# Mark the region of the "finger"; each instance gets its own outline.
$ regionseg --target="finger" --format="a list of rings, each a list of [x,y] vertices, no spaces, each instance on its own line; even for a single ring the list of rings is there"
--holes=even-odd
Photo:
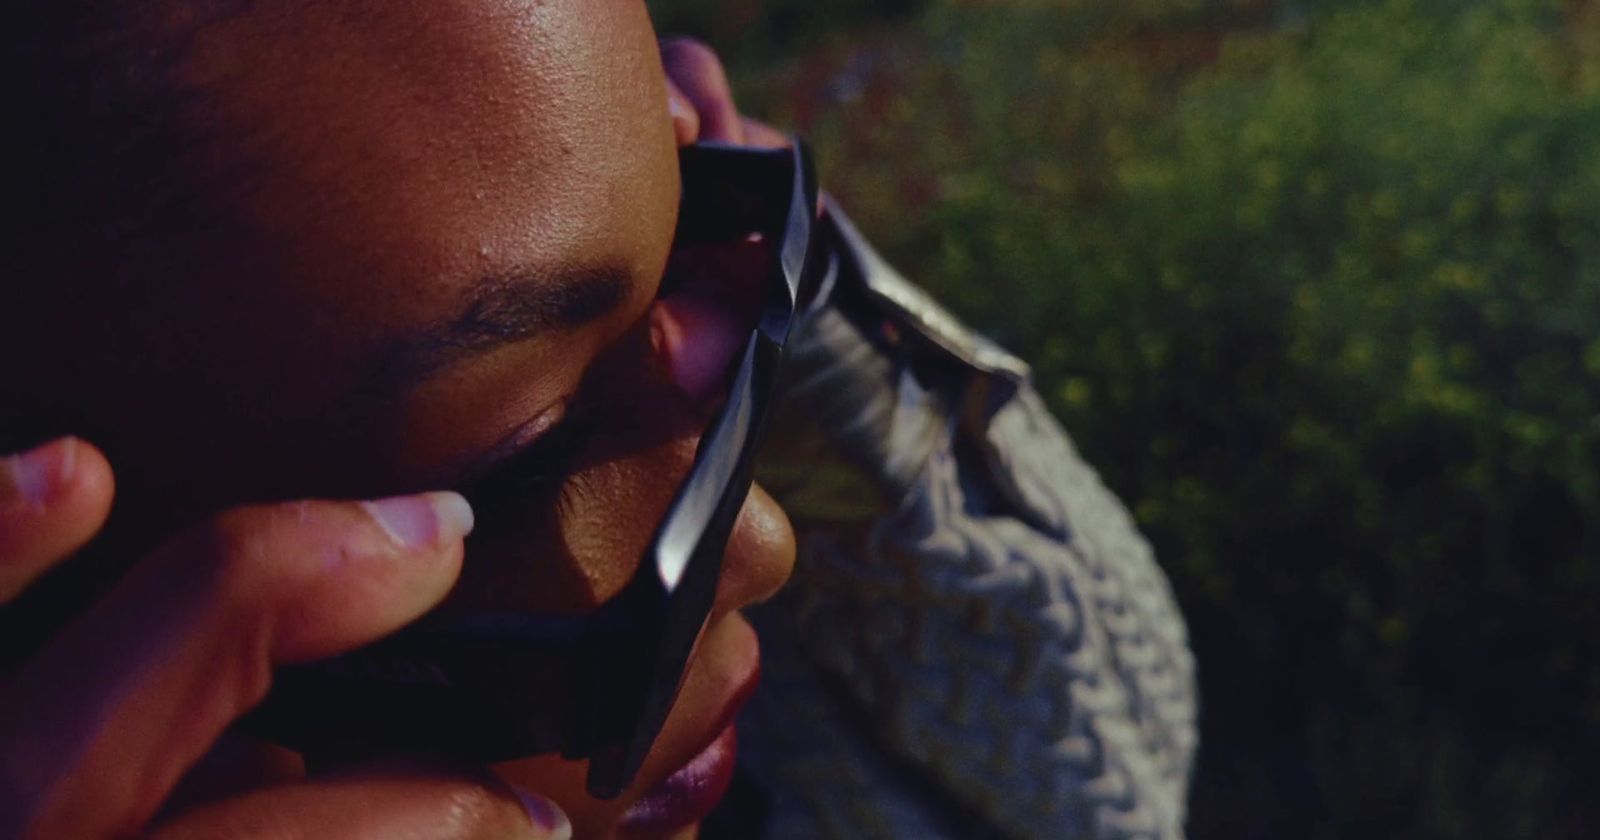
[[[188,768],[162,804],[160,814],[175,814],[185,812],[202,804],[225,799],[263,788],[301,781],[306,777],[305,764],[302,756],[284,747],[258,740],[230,730],[223,733],[202,758]]]
[[[741,121],[745,144],[753,147],[772,148],[787,148],[791,145],[792,139],[789,135],[765,123],[745,116]]]
[[[135,568],[117,588],[9,679],[0,693],[0,751],[11,768],[27,768],[0,779],[0,826],[0,836],[7,836],[5,819],[20,821],[33,837],[119,836],[144,824],[185,768],[196,761],[229,723],[265,696],[273,665],[322,658],[379,638],[421,615],[448,591],[460,569],[463,536],[471,529],[471,508],[455,493],[434,493],[370,503],[303,502],[234,510],[172,542]]]
[[[745,117],[742,121],[746,145],[764,148],[789,148],[793,142],[793,137],[763,122]],[[816,215],[819,219],[825,211],[825,196],[819,193],[816,209]]]
[[[150,840],[389,840],[414,837],[442,840],[568,840],[572,835],[572,823],[556,804],[541,796],[514,791],[486,773],[415,768],[341,776],[259,791],[238,798],[210,804],[185,814],[155,831]]]
[[[723,387],[729,365],[748,339],[749,327],[759,313],[762,288],[751,282],[739,282],[739,278],[761,277],[768,253],[766,243],[749,241],[681,249],[672,255],[668,269],[674,285],[673,292],[659,298],[650,311],[650,325],[657,350],[665,360],[677,385],[695,402],[704,402],[718,393]]]
[[[0,459],[0,603],[6,603],[56,563],[83,546],[103,525],[110,510],[113,494],[112,470],[103,455],[91,445],[70,437],[56,440],[17,455]]]
[[[699,128],[698,139],[737,144],[745,143],[743,128],[723,65],[715,53],[706,44],[693,39],[677,37],[661,40],[662,63],[668,78],[692,105],[698,116]]]
[[[678,146],[690,145],[698,141],[700,133],[700,121],[694,105],[669,78],[666,83],[667,89],[669,115],[673,123],[675,138]]]

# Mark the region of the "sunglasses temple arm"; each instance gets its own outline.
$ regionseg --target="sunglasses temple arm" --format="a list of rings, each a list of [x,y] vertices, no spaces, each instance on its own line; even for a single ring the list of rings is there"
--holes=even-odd
[[[633,723],[632,732],[615,732],[592,758],[587,785],[591,794],[602,797],[615,796],[632,781],[664,723],[684,678],[687,665],[713,603],[727,541],[752,484],[755,445],[764,426],[783,350],[754,330],[744,350],[728,402],[698,447],[689,476],[672,505],[645,558],[655,573],[634,582],[648,591],[634,594],[636,598],[655,600],[666,614],[665,630],[628,643],[633,651],[650,650],[652,661],[643,669],[650,677],[642,684],[609,686],[599,693],[634,710],[617,716]],[[606,669],[620,675],[640,673],[641,668]],[[625,645],[616,654],[626,658],[629,647]]]

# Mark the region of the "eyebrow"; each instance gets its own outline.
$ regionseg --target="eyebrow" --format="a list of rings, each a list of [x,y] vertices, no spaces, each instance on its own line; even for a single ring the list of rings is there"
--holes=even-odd
[[[619,306],[633,286],[627,270],[614,267],[569,268],[558,272],[519,270],[479,277],[472,283],[456,314],[395,341],[380,354],[369,381],[373,391],[391,400],[411,385],[446,366],[552,330],[577,328],[596,321]]]

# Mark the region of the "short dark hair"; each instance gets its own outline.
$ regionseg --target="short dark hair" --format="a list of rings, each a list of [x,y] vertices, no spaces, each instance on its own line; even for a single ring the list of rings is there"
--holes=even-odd
[[[237,216],[230,211],[230,193],[243,183],[243,174],[222,169],[215,122],[202,118],[209,96],[186,81],[181,72],[193,43],[208,28],[248,9],[259,0],[154,0],[138,4],[114,0],[17,0],[7,8],[5,34],[0,40],[0,99],[9,117],[0,132],[0,199],[7,219],[0,232],[0,359],[7,392],[28,388],[31,377],[70,376],[37,351],[86,300],[95,301],[102,317],[137,324],[146,302],[172,295],[173,285],[155,279],[181,274],[196,244],[224,241]],[[16,399],[0,410],[0,451],[11,451],[61,430],[34,426],[49,421],[53,408]]]
[[[7,34],[0,48],[0,97],[9,111],[8,127],[0,135],[0,196],[11,218],[0,246],[0,303],[25,303],[14,296],[59,294],[75,273],[125,255],[129,249],[164,241],[215,218],[213,168],[207,165],[213,140],[193,114],[202,92],[187,88],[178,71],[194,38],[204,28],[240,10],[247,0],[147,3],[127,3],[116,0],[21,0],[20,9],[7,16]]]

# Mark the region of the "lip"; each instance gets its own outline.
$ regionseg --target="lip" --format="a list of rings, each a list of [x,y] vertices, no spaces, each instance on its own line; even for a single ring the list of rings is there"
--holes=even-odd
[[[644,792],[622,816],[619,826],[621,837],[654,837],[679,830],[704,820],[724,797],[732,781],[737,750],[735,717],[752,695],[759,681],[759,653],[757,647],[751,651],[748,668],[735,685],[716,717],[705,742],[671,774]],[[752,648],[755,644],[753,632],[745,625],[744,634]]]
[[[726,794],[733,776],[737,744],[736,728],[731,724],[722,729],[710,744],[681,768],[649,790],[626,811],[620,823],[623,837],[654,837],[688,827],[705,819]]]

